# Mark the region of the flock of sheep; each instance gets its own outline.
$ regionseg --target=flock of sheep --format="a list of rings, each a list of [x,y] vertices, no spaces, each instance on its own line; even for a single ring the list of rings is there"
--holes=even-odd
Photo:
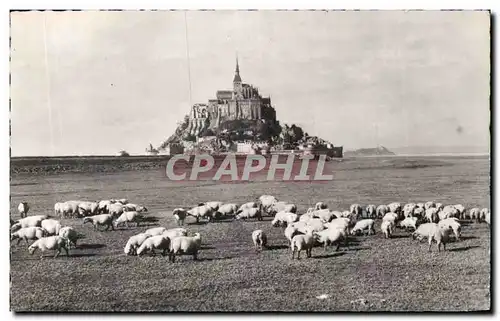
[[[301,251],[305,251],[307,257],[311,257],[314,244],[322,244],[326,249],[328,245],[336,245],[337,251],[341,244],[348,245],[349,237],[363,233],[368,235],[375,234],[375,219],[382,219],[380,229],[386,238],[390,238],[396,227],[413,230],[413,239],[423,240],[427,237],[430,251],[432,244],[436,241],[439,252],[442,244],[446,250],[446,244],[452,235],[458,240],[460,238],[461,226],[459,220],[473,220],[490,224],[490,209],[471,208],[468,212],[463,205],[445,205],[433,202],[400,204],[396,202],[386,205],[369,205],[363,208],[360,204],[352,204],[348,211],[332,211],[321,201],[302,215],[297,214],[297,205],[282,201],[271,195],[262,195],[258,200],[239,205],[231,203],[213,202],[201,203],[191,209],[177,208],[171,212],[180,227],[171,229],[160,227],[151,228],[129,238],[124,248],[125,254],[139,256],[149,252],[155,256],[155,250],[169,256],[169,261],[174,262],[177,255],[192,255],[195,260],[201,247],[201,236],[198,232],[189,237],[186,228],[181,227],[188,216],[194,217],[196,221],[205,220],[211,222],[231,218],[238,220],[255,219],[262,220],[264,216],[273,216],[272,224],[273,228],[284,228],[284,234],[289,242],[293,260],[296,253],[299,260]],[[17,207],[22,218],[16,222],[11,220],[11,240],[18,239],[18,244],[23,240],[28,244],[29,239],[35,241],[27,248],[31,255],[38,249],[43,252],[54,249],[56,258],[64,249],[68,256],[70,247],[76,247],[77,240],[82,236],[71,226],[62,226],[59,221],[46,215],[28,216],[29,206],[25,201]],[[83,224],[90,222],[96,231],[102,226],[107,230],[115,228],[122,224],[128,228],[130,223],[140,224],[147,210],[144,206],[129,203],[127,199],[93,201],[71,201],[55,204],[53,214],[61,218],[74,217],[83,218]],[[267,245],[267,234],[261,229],[252,232],[251,237],[256,250],[261,252]]]

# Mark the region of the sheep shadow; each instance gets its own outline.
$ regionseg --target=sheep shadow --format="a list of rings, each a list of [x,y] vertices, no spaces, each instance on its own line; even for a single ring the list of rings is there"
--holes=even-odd
[[[92,257],[97,255],[94,253],[72,253],[70,252],[69,256],[67,256],[68,258],[81,257]],[[65,257],[65,255],[61,256],[64,257]]]
[[[232,257],[221,257],[217,258],[199,258],[194,262],[198,261],[199,262],[206,262],[215,261],[228,260],[234,258]]]
[[[265,248],[268,250],[272,250],[270,251],[274,250],[289,249],[289,246],[287,245],[269,245]]]
[[[312,257],[312,258],[317,259],[321,259],[335,257],[342,256],[348,253],[341,251],[338,252],[331,253],[329,254],[317,255]]]
[[[465,240],[476,239],[479,237],[473,236],[462,236],[461,235],[460,240]]]
[[[410,234],[399,234],[395,235],[391,235],[391,237],[389,238],[396,239],[408,238],[412,235]]]
[[[476,246],[478,245],[474,246],[468,246],[455,248],[449,249],[446,251],[453,252],[458,252],[467,251],[471,249],[478,248],[480,248],[480,246]]]
[[[356,252],[359,251],[368,250],[371,248],[369,247],[353,247],[349,246],[347,247],[343,247],[343,251],[352,251]]]
[[[200,248],[202,250],[207,250],[216,249],[215,247],[207,245],[205,246],[202,245]]]
[[[106,247],[106,245],[104,244],[92,244],[80,243],[82,244],[77,244],[76,248],[79,249],[98,249]]]
[[[141,222],[154,223],[158,222],[160,220],[157,217],[153,216],[144,216],[141,220]]]

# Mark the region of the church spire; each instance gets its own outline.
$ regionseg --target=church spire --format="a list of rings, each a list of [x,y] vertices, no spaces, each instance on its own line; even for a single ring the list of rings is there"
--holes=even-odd
[[[233,80],[233,84],[234,83],[238,82],[241,83],[241,80],[242,82],[239,72],[239,68],[238,57],[236,54],[236,64],[235,75]]]

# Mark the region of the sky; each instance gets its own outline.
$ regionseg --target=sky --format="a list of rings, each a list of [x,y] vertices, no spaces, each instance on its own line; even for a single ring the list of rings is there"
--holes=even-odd
[[[300,125],[311,135],[317,135],[347,149],[374,147],[378,144],[389,147],[434,146],[489,146],[490,103],[490,16],[486,11],[201,11],[85,11],[81,12],[11,12],[11,156],[108,155],[123,150],[140,155],[151,142],[155,147],[169,137],[194,103],[207,102],[219,89],[231,89],[237,54],[243,82],[256,85],[264,96],[270,96],[280,122]]]

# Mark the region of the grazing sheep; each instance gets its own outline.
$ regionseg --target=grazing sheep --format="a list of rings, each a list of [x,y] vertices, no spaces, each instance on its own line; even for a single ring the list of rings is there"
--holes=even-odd
[[[388,220],[392,222],[395,226],[398,218],[398,216],[397,214],[392,212],[387,212],[382,219],[384,221]]]
[[[312,218],[314,219],[308,220],[306,223],[305,221],[306,231],[309,230],[313,232],[317,232],[321,231],[325,229],[324,224],[325,224],[322,220],[317,218]]]
[[[333,220],[329,223],[324,224],[325,229],[338,228],[345,230],[346,232],[347,230],[350,225],[350,220],[347,218],[338,218]]]
[[[415,230],[417,229],[417,225],[418,219],[415,217],[408,217],[399,223],[399,225],[400,227],[406,229],[413,228],[411,229]]]
[[[352,204],[350,207],[350,213],[355,215],[358,220],[361,217],[362,213],[362,209],[361,205],[357,204]]]
[[[278,212],[275,216],[271,224],[275,227],[284,226],[286,226],[292,223],[297,222],[299,218],[297,214],[288,212]]]
[[[70,216],[73,217],[79,214],[79,203],[80,205],[81,201],[70,200],[72,201],[67,201],[63,203],[63,216],[66,217]]]
[[[346,235],[342,229],[338,228],[331,228],[318,232],[313,232],[313,236],[315,241],[319,243],[324,245],[324,250],[326,251],[328,245],[337,245],[336,250],[334,251],[338,251],[340,247],[340,242],[345,239]]]
[[[427,251],[431,252],[431,248],[433,241],[436,241],[438,247],[438,251],[440,251],[440,247],[442,243],[443,249],[446,250],[446,243],[447,243],[449,239],[449,235],[451,234],[452,230],[449,226],[438,226],[434,228],[434,231],[431,231],[428,237],[429,250]]]
[[[90,222],[94,225],[94,230],[98,230],[98,226],[106,226],[106,232],[110,227],[113,231],[114,229],[113,222],[113,218],[112,214],[100,214],[98,215],[86,217],[83,220],[83,224]]]
[[[20,214],[21,218],[23,218],[27,217],[28,213],[30,208],[27,202],[23,201],[18,206],[18,210]]]
[[[328,208],[327,204],[326,204],[322,202],[317,202],[315,205],[314,209],[317,210],[326,209]]]
[[[294,235],[291,241],[292,259],[293,260],[296,252],[297,250],[297,259],[300,259],[300,254],[302,250],[306,250],[306,255],[309,259],[312,255],[312,250],[314,243],[313,231],[310,230],[305,234]]]
[[[480,209],[476,207],[477,208],[472,208],[469,213],[469,218],[473,220],[479,220],[480,214]]]
[[[66,227],[62,227],[59,231],[59,235],[67,240],[67,246],[69,250],[72,246],[76,248],[76,245],[79,238],[80,237],[78,233],[73,228],[69,226],[64,226]]]
[[[102,200],[98,202],[98,210],[97,210],[99,214],[104,214],[109,213],[109,211],[111,204],[113,204],[112,200]]]
[[[287,238],[290,243],[290,249],[291,247],[291,243],[292,239],[295,235],[308,233],[307,232],[304,225],[298,225],[297,223],[293,223],[295,224],[288,225],[285,230],[284,233],[285,237]]]
[[[386,214],[391,211],[387,205],[379,205],[376,210],[377,216],[377,218],[383,218],[385,214]]]
[[[56,236],[42,237],[44,238],[39,239],[29,246],[28,250],[31,256],[39,248],[42,253],[39,259],[43,259],[43,252],[50,250],[55,250],[56,252],[54,258],[56,258],[60,253],[62,248],[66,251],[66,256],[70,256],[68,250],[66,246],[67,240],[57,234]]]
[[[453,217],[460,218],[460,213],[458,209],[453,205],[446,205],[442,210],[438,212],[439,218],[442,219]]]
[[[436,223],[426,223],[419,225],[417,229],[412,233],[412,237],[414,240],[417,239],[420,241],[429,236],[430,233],[435,231],[434,230],[438,227]]]
[[[11,227],[11,231],[16,231],[21,228],[32,227],[41,227],[41,223],[43,220],[48,218],[48,216],[46,215],[37,215],[35,216],[30,216],[19,220],[14,224]]]
[[[127,199],[123,198],[121,199],[116,200],[117,203],[122,203],[120,204],[125,205],[129,203],[129,201]]]
[[[491,225],[490,220],[491,214],[490,216],[490,212],[489,210],[485,213],[484,217],[484,221],[489,225]]]
[[[325,223],[327,223],[338,217],[328,209],[324,209],[320,210],[317,210],[311,213],[314,218],[318,218]]]
[[[444,208],[444,204],[440,203],[436,203],[435,206],[435,208],[439,209],[437,210],[442,210]]]
[[[490,216],[490,210],[488,208],[484,208],[482,209],[481,209],[479,217],[478,222],[486,221],[487,216]],[[488,219],[489,221],[489,218]]]
[[[126,244],[124,248],[124,253],[127,255],[137,255],[137,250],[143,243],[147,238],[152,237],[148,234],[144,233],[141,233],[130,237]]]
[[[388,204],[389,211],[395,213],[399,215],[402,211],[402,207],[401,203],[397,202],[393,202],[393,203]]]
[[[309,213],[311,213],[315,211],[316,209],[312,207],[311,207],[307,209],[306,214]]]
[[[383,220],[381,224],[381,229],[386,239],[391,238],[394,228],[394,222],[390,220]]]
[[[454,234],[456,241],[459,241],[461,234],[461,225],[457,221],[455,218],[446,218],[448,219],[441,220],[438,224],[439,227],[447,227],[451,228]]]
[[[369,205],[367,205],[365,211],[368,219],[369,218],[375,219],[377,216],[376,209],[377,209],[375,205],[371,204]]]
[[[195,233],[194,237],[182,236],[173,239],[171,243],[169,259],[174,264],[176,255],[182,255],[180,254],[188,255],[193,255],[193,260],[197,260],[198,251],[200,250],[201,246],[201,237],[199,233]]]
[[[46,219],[41,222],[41,227],[45,230],[46,230],[48,236],[57,235],[58,235],[61,228],[61,225],[59,221],[52,219]]]
[[[418,218],[422,220],[425,215],[425,210],[423,209],[424,208],[416,207],[413,212],[413,216]]]
[[[236,213],[237,214],[238,214],[245,209],[250,208],[257,208],[260,206],[255,202],[248,202],[240,206]]]
[[[214,210],[212,211],[217,211],[223,204],[223,202],[217,201],[209,201],[211,202],[207,202],[203,204],[206,205],[211,208]]]
[[[265,246],[266,248],[267,244],[267,237],[265,233],[261,230],[256,230],[252,232],[252,239],[254,246],[257,251],[262,251]]]
[[[156,256],[155,249],[162,250],[162,256],[165,256],[169,250],[171,245],[171,239],[163,235],[158,235],[156,236],[147,237],[138,248],[136,251],[136,255],[140,256],[141,255],[148,252],[151,252],[152,256]]]
[[[81,216],[87,216],[94,215],[98,214],[98,210],[99,204],[96,202],[80,202],[82,203],[78,204],[78,212],[80,215]]]
[[[221,205],[217,211],[218,215],[216,215],[225,218],[234,216],[237,212],[238,211],[238,207],[237,204],[231,203]]]
[[[425,218],[428,223],[437,223],[439,220],[438,210],[435,208],[430,208],[425,210]]]
[[[123,206],[124,207],[124,211],[132,212],[133,211],[141,213],[144,212],[148,212],[148,209],[144,206],[139,205],[135,204],[128,203]]]
[[[276,197],[269,195],[263,195],[258,198],[258,202],[259,206],[263,212],[268,213],[268,212],[270,208],[273,204],[278,202],[278,200]]]
[[[144,233],[151,236],[155,236],[163,234],[163,233],[168,230],[164,227],[154,227],[156,228],[152,228],[145,231]]]
[[[179,226],[184,225],[184,221],[187,215],[187,211],[183,208],[175,208],[172,213],[178,225]]]
[[[368,235],[375,234],[376,234],[374,227],[375,221],[372,219],[364,219],[357,222],[354,227],[351,231],[351,235],[355,235],[359,232],[363,232],[363,231],[367,230]]]
[[[257,218],[257,220],[262,221],[262,213],[260,209],[258,208],[250,208],[242,211],[242,212],[235,216],[235,219],[239,220],[240,219]]]
[[[299,220],[299,222],[305,222],[311,219],[315,218],[313,214],[314,212],[315,211],[311,212],[310,212],[300,215]]]
[[[166,230],[160,235],[162,235],[171,239],[173,239],[180,236],[187,236],[187,230],[183,228],[176,228],[172,229]]]
[[[436,204],[432,201],[429,201],[424,204],[424,209],[436,208]]]
[[[279,212],[285,212],[296,213],[297,211],[297,206],[294,204],[287,203],[282,201],[283,202],[278,202],[274,203],[267,208],[267,213],[271,214],[269,215],[274,215]]]
[[[11,241],[18,239],[17,245],[18,244],[23,240],[29,245],[28,239],[29,240],[37,240],[42,238],[46,236],[46,232],[43,228],[39,227],[25,227],[27,228],[22,228],[19,230],[11,234]]]
[[[210,206],[205,204],[205,205],[198,206],[191,209],[187,211],[187,216],[192,216],[196,218],[196,223],[199,223],[199,219],[202,218],[207,218],[211,220],[212,215],[215,210],[211,207]]]
[[[125,225],[128,229],[129,227],[128,223],[130,222],[134,222],[136,223],[136,227],[138,227],[140,222],[143,217],[141,214],[136,211],[126,211],[128,212],[124,212],[115,220],[114,224],[117,229],[120,224],[125,224]]]
[[[405,217],[412,217],[414,213],[414,212],[417,207],[415,203],[407,203],[403,208],[403,213]]]
[[[64,216],[64,203],[58,202],[54,204],[54,215],[58,217],[63,218]]]
[[[121,203],[114,203],[109,206],[109,208],[108,213],[114,217],[118,217],[120,215],[124,212],[124,205]]]
[[[417,208],[420,208],[425,210],[425,206],[424,203],[418,203],[416,204]]]

